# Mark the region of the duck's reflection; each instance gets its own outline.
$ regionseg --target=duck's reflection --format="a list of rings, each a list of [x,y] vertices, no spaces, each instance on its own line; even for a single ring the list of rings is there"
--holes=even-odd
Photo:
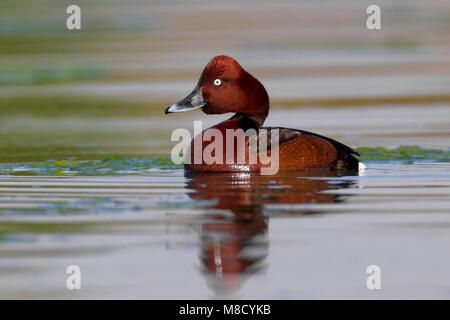
[[[266,208],[268,204],[287,204],[328,203],[342,201],[336,194],[320,192],[334,188],[344,188],[349,186],[349,182],[333,182],[319,177],[330,177],[330,172],[316,171],[299,173],[270,176],[242,173],[228,173],[206,174],[187,172],[188,188],[195,190],[189,195],[195,200],[214,200],[216,204],[212,208],[219,209],[217,214],[208,216],[208,222],[202,224],[201,235],[201,260],[205,277],[209,285],[216,294],[230,294],[237,290],[247,276],[262,270],[265,266],[264,261],[269,249],[268,232],[268,217],[277,214],[277,209]],[[282,209],[282,214],[315,214],[319,211],[291,209],[288,208]],[[231,215],[223,214],[231,211]]]

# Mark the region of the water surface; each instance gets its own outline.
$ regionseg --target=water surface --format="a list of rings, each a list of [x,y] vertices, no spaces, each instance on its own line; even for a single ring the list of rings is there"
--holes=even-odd
[[[162,298],[213,299],[217,298],[278,299],[322,298],[450,298],[450,197],[449,155],[450,117],[450,3],[437,0],[424,2],[387,0],[382,3],[382,30],[366,30],[366,8],[372,1],[245,1],[207,2],[194,0],[172,1],[108,0],[82,1],[82,31],[68,31],[64,22],[66,3],[55,0],[25,1],[2,0],[0,16],[0,298]],[[266,177],[255,175],[192,175],[170,162],[171,132],[177,128],[193,129],[193,120],[202,120],[205,128],[229,116],[205,116],[198,110],[188,114],[163,116],[164,107],[181,99],[192,90],[205,64],[218,53],[232,56],[263,83],[271,98],[271,112],[265,125],[298,128],[329,136],[358,149],[368,168],[363,173],[298,172]],[[82,272],[82,290],[66,290],[67,265],[80,265]],[[381,290],[368,290],[366,268],[373,263],[381,267]]]
[[[186,174],[183,169],[166,167],[155,159],[147,162],[152,168],[130,171],[127,159],[105,159],[127,170],[111,167],[110,175],[104,175],[101,169],[88,176],[63,169],[62,175],[44,175],[55,168],[42,169],[50,164],[22,169],[30,175],[17,175],[17,168],[0,177],[0,234],[1,298],[10,298],[246,298],[448,298],[450,294],[449,260],[448,251],[450,220],[449,212],[450,176],[448,162],[418,162],[413,157],[401,163],[368,162],[366,171],[359,174],[344,175],[321,171],[311,171],[264,176],[249,174]],[[70,291],[65,288],[65,268],[74,263],[82,268],[82,291]],[[382,290],[374,292],[366,288],[366,267],[372,264],[380,265],[383,273]]]

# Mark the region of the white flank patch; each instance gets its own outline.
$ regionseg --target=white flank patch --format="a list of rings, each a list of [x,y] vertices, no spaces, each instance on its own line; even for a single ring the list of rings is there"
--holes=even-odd
[[[365,171],[366,167],[362,162],[359,162],[359,165],[358,170],[361,171]]]

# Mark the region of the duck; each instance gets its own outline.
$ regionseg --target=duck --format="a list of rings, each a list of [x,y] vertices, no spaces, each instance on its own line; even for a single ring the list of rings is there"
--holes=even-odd
[[[359,154],[356,150],[328,137],[304,130],[282,127],[264,127],[263,125],[269,113],[269,95],[261,82],[243,68],[234,58],[224,55],[220,55],[212,58],[204,68],[193,91],[183,99],[165,108],[165,114],[177,113],[200,109],[207,115],[233,113],[232,117],[203,131],[193,139],[185,156],[184,169],[196,172],[260,172],[270,164],[259,160],[263,155],[267,156],[276,153],[278,157],[270,158],[272,162],[276,161],[277,172],[311,169],[346,170],[357,170],[362,167],[358,159]],[[250,131],[254,134],[246,135],[244,145],[234,144],[234,153],[231,157],[234,161],[218,162],[204,161],[193,161],[196,152],[203,152],[210,148],[213,142],[217,144],[217,135],[214,140],[209,133],[213,128],[215,132],[222,133],[222,140],[218,146],[225,155],[231,151],[225,147],[227,143],[226,139],[236,139],[232,137],[227,137],[227,130],[237,130]],[[256,162],[249,161],[249,152],[255,152],[258,157]],[[271,132],[277,132],[277,144],[271,144]],[[236,155],[242,151],[245,155],[245,160],[238,163]],[[256,141],[268,141],[266,148],[260,148]],[[265,138],[261,138],[264,132]]]

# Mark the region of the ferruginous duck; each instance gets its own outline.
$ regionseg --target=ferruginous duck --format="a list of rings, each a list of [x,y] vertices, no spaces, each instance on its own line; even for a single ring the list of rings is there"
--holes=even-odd
[[[235,59],[227,56],[215,56],[205,67],[195,88],[186,98],[166,108],[165,114],[183,112],[199,108],[206,114],[214,114],[235,113],[232,117],[204,131],[192,140],[189,151],[185,155],[185,169],[206,172],[261,172],[269,166],[275,167],[277,171],[291,171],[322,168],[334,170],[357,170],[360,162],[353,155],[359,155],[355,150],[333,139],[303,130],[280,127],[262,127],[269,112],[269,97],[263,85],[258,80],[245,70],[241,66]],[[238,130],[245,131],[244,143],[235,143],[239,138],[235,136],[226,134]],[[209,152],[212,161],[204,156]],[[256,160],[251,155],[256,155]]]

